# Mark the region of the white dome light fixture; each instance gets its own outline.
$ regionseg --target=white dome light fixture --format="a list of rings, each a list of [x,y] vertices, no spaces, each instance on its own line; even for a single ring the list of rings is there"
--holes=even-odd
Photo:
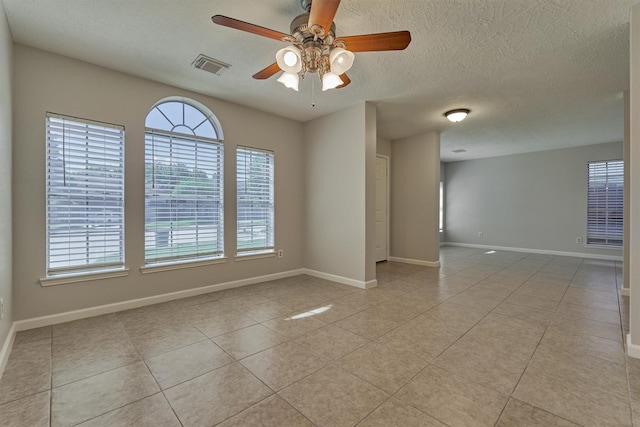
[[[276,80],[281,83],[286,87],[294,90],[297,91],[299,90],[298,85],[299,87],[299,76],[297,73],[293,73],[283,72],[283,74]]]
[[[340,75],[348,71],[352,66],[354,61],[355,55],[351,52],[341,47],[337,47],[332,49],[329,56],[330,68],[333,73]]]
[[[322,83],[323,85],[322,90],[325,91],[330,89],[334,89],[344,83],[340,77],[336,73],[332,72],[327,72],[322,77]]]
[[[447,119],[454,123],[459,122],[465,119],[468,114],[470,113],[470,109],[456,109],[445,112],[444,115]]]
[[[296,48],[292,46],[288,46],[279,50],[276,54],[276,60],[279,67],[284,71],[291,74],[296,74],[301,71],[302,67],[302,60],[300,51]]]

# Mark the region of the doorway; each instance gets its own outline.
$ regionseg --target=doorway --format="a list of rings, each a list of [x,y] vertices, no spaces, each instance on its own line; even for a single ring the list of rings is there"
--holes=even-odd
[[[389,198],[389,158],[378,154],[376,158],[376,245],[375,252],[376,262],[386,261],[388,257],[388,238]]]

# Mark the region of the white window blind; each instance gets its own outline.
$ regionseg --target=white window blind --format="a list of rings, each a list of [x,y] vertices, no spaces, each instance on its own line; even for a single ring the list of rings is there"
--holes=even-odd
[[[47,276],[94,271],[123,267],[124,263],[124,127],[48,113],[46,118],[47,174],[46,183],[47,233]]]
[[[274,156],[272,152],[243,147],[238,147],[237,152],[237,250],[239,255],[273,251],[274,247]]]
[[[594,162],[588,163],[588,190],[587,213],[587,244],[611,246],[622,246],[623,236],[623,193],[624,181],[622,160]]]
[[[165,131],[147,129],[145,136],[145,258],[146,264],[193,260],[221,256],[224,251],[223,220],[223,144],[216,140]]]

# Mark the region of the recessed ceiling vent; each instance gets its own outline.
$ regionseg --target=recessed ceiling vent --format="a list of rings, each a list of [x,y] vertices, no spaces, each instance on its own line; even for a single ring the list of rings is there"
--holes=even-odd
[[[464,149],[455,149],[457,150],[452,150],[453,153],[462,153],[468,151]]]
[[[226,70],[230,67],[230,65],[212,58],[206,56],[201,53],[192,64],[196,68],[215,74],[219,76]]]

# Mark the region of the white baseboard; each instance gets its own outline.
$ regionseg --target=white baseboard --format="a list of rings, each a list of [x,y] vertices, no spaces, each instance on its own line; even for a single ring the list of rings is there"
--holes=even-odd
[[[387,261],[396,262],[424,266],[437,268],[435,267],[440,267],[440,262],[438,261],[433,262],[429,261],[410,259],[398,257],[389,257]]]
[[[626,297],[630,296],[630,288],[621,288],[621,295],[624,296],[628,296]]]
[[[630,357],[636,358],[640,359],[640,345],[631,343],[631,335],[627,333],[626,341],[627,351],[627,355]]]
[[[368,289],[377,286],[377,280],[366,281],[361,281],[327,273],[309,269],[304,269],[304,273],[315,277],[340,283],[356,287],[362,289]]]
[[[22,320],[14,322],[15,332],[77,320],[116,312],[179,299],[203,294],[221,290],[235,288],[263,282],[305,274],[305,269],[298,269],[289,271],[234,281],[153,296],[93,307],[57,314]]]
[[[541,254],[559,256],[563,256],[593,259],[616,261],[622,261],[622,256],[605,255],[574,252],[568,252],[536,249],[508,247],[485,245],[463,243],[447,242],[443,242],[441,246],[452,246],[472,248],[494,250],[517,252]]]
[[[0,381],[1,379],[8,361],[12,346],[15,338],[16,328],[16,324],[17,323],[13,322],[10,328],[7,336],[0,350]]]

